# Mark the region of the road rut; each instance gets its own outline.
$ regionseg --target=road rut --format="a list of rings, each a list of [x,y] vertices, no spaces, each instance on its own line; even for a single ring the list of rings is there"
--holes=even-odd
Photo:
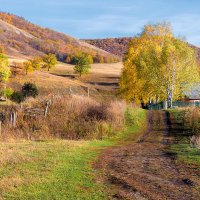
[[[140,199],[165,200],[163,199],[172,200],[195,200],[200,199],[200,173],[197,166],[188,166],[181,164],[182,165],[176,163],[175,155],[168,153],[167,149],[170,144],[176,142],[176,140],[173,136],[172,131],[168,125],[168,119],[166,113],[161,111],[151,111],[149,115],[149,130],[140,138],[136,141],[132,141],[128,144],[122,145],[107,149],[101,156],[97,164],[98,168],[103,169],[103,175],[102,179],[105,184],[109,184],[111,188],[109,191],[110,195],[110,199]],[[176,130],[181,132],[181,128]]]

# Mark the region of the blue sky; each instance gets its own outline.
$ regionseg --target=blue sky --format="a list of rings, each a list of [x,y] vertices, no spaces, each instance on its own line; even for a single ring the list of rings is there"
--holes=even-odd
[[[153,23],[165,21],[171,22],[176,36],[186,37],[187,41],[200,47],[200,0],[13,0],[0,0],[0,10],[6,12],[14,13],[27,19],[32,22],[45,27],[51,28],[78,38],[103,38],[114,37],[133,36],[140,32],[142,28],[145,24],[150,22]]]

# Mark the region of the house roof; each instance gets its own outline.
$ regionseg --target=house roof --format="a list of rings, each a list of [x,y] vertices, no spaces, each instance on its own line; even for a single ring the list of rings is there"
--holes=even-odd
[[[184,95],[190,99],[197,100],[197,99],[200,100],[200,83],[197,84],[193,86],[189,89],[188,90],[183,92]]]

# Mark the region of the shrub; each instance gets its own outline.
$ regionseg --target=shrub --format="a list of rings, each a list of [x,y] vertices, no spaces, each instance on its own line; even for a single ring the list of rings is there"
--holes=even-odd
[[[26,97],[34,97],[34,99],[37,95],[38,97],[39,91],[36,85],[32,83],[25,83],[22,87],[22,91],[21,89],[22,94]]]
[[[196,107],[194,108],[190,108],[186,110],[184,114],[185,115],[184,119],[185,117],[185,123],[187,127],[188,125],[190,129],[191,127],[192,133],[195,135],[199,135],[200,137],[200,108]]]
[[[194,147],[200,148],[200,108],[198,107],[194,107],[192,108],[188,108],[184,110],[181,111],[182,115],[181,120],[184,126],[184,128],[190,130],[189,133],[192,134],[192,137],[190,137],[190,142],[191,146],[196,146]]]
[[[86,118],[95,120],[100,121],[106,120],[106,109],[107,109],[106,105],[102,104],[98,105],[95,105],[88,108],[86,113],[84,113],[84,114]]]
[[[25,96],[23,95],[24,94],[18,91],[17,91],[13,92],[13,94],[11,96],[11,100],[17,103],[20,103],[24,101],[25,100]]]
[[[85,97],[75,96],[70,97],[65,97],[58,100],[51,105],[50,113],[49,113],[47,122],[51,132],[57,137],[69,139],[82,139],[86,138],[93,139],[99,139],[111,136],[117,130],[123,127],[124,123],[124,117],[125,107],[124,103],[119,103],[118,101],[114,102],[106,103],[99,103],[92,99]]]
[[[125,120],[127,125],[130,126],[136,125],[140,125],[144,123],[143,118],[143,117],[137,115],[140,113],[140,115],[143,115],[143,113],[138,112],[138,108],[136,108],[132,109],[131,107],[127,107],[126,111],[125,112]]]
[[[2,89],[1,94],[3,96],[7,96],[5,97],[10,98],[12,96],[13,92],[12,88],[5,88],[7,89]]]

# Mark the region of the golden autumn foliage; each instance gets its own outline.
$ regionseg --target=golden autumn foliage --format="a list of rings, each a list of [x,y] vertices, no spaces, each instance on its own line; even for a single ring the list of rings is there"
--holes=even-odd
[[[1,19],[10,24],[12,21],[12,16],[8,14],[4,13],[0,13],[0,19]]]
[[[41,57],[36,57],[32,59],[29,59],[29,60],[22,63],[22,67],[24,70],[26,75],[29,73],[31,73],[36,70],[40,70],[43,64],[43,61]],[[17,65],[16,63],[15,65]]]
[[[32,65],[31,61],[25,61],[22,65],[26,75],[29,73],[33,72],[34,70],[34,69]]]
[[[121,95],[128,100],[133,100],[137,102],[147,102],[151,100],[157,101],[158,100],[171,100],[181,98],[183,90],[190,86],[193,82],[198,81],[198,71],[196,61],[196,53],[186,42],[176,38],[173,35],[170,25],[163,23],[164,24],[149,25],[145,26],[143,32],[137,37],[130,42],[128,51],[124,58],[124,66],[121,77],[120,86]]]
[[[57,59],[55,55],[53,54],[48,54],[43,57],[44,67],[48,69],[48,71],[56,66],[57,62]]]
[[[6,55],[2,54],[0,54],[0,81],[5,82],[8,80],[11,74],[10,68],[9,66],[8,57]]]
[[[1,54],[5,54],[5,50],[4,46],[0,46],[0,52]]]

